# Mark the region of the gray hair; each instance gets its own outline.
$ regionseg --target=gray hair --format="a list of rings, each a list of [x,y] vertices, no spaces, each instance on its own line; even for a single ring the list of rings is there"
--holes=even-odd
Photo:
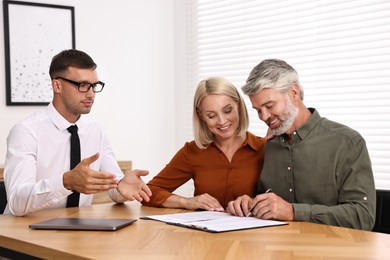
[[[304,92],[299,82],[299,78],[297,73],[295,69],[283,60],[275,59],[266,59],[253,68],[247,80],[245,85],[241,88],[245,95],[252,95],[263,89],[274,89],[281,93],[287,93],[293,83],[298,84],[300,91],[300,97],[303,101]]]

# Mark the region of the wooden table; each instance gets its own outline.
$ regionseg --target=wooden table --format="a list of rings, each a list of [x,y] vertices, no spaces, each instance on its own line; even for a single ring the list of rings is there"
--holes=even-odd
[[[174,259],[299,259],[390,259],[390,235],[303,222],[291,222],[287,225],[221,233],[211,233],[170,225],[160,222],[149,220],[140,220],[139,216],[183,212],[183,210],[154,208],[141,206],[138,202],[131,202],[119,205],[113,203],[94,205],[90,207],[45,210],[22,217],[0,215],[0,246],[31,255],[47,259],[157,259],[161,260]],[[50,219],[56,217],[131,218],[138,219],[134,224],[114,232],[110,231],[103,232],[93,231],[60,231],[32,230],[28,228],[28,224]]]

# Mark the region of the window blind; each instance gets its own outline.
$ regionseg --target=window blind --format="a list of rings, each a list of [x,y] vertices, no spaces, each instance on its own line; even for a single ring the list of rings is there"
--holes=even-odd
[[[198,0],[189,2],[189,57],[189,104],[191,104],[195,88],[200,80],[212,76],[222,76],[231,81],[240,89],[253,67],[265,58],[277,58],[285,60],[297,70],[305,93],[304,101],[307,107],[315,107],[323,117],[345,124],[360,132],[366,141],[372,162],[376,186],[377,189],[390,189],[390,5],[390,1],[381,0],[359,1],[340,0],[334,1],[292,0],[281,1],[241,0]],[[250,131],[261,136],[265,135],[266,127],[252,108],[247,97],[246,104],[250,113]],[[188,117],[188,124],[192,124],[192,110]]]

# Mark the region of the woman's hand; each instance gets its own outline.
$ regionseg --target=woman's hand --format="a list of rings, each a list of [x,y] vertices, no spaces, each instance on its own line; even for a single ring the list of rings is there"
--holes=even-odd
[[[173,194],[163,203],[162,204],[163,207],[175,208],[183,208],[192,210],[201,209],[207,210],[210,211],[219,211],[223,212],[224,210],[222,206],[220,204],[217,199],[206,193],[193,197],[188,198]]]
[[[224,209],[220,204],[217,199],[206,193],[204,193],[204,194],[189,198],[186,198],[185,204],[185,208],[190,209],[202,209],[210,211],[219,211],[223,212],[225,210]]]

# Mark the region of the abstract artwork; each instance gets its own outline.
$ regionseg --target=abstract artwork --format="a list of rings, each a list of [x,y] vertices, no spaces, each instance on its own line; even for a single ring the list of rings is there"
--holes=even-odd
[[[47,105],[52,99],[51,81],[48,73],[51,60],[53,56],[63,50],[75,48],[74,11],[74,7],[67,6],[35,3],[14,1],[3,1],[4,18],[6,77],[6,105]]]

